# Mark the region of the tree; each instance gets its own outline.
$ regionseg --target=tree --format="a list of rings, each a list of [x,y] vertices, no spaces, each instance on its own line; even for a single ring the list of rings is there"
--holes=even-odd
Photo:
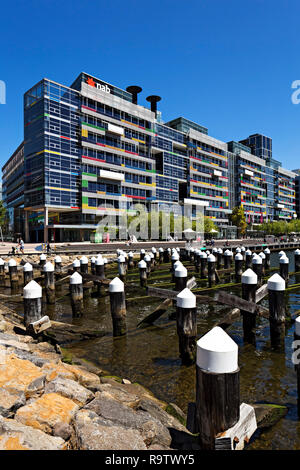
[[[204,232],[207,233],[213,233],[212,230],[218,231],[218,227],[216,226],[211,218],[207,216],[205,216],[204,219]]]
[[[0,225],[2,229],[3,233],[7,233],[8,229],[8,213],[6,209],[3,204],[3,202],[1,199],[0,204]]]
[[[229,219],[233,225],[235,225],[238,229],[239,235],[244,236],[246,232],[247,224],[243,206],[237,206],[235,207],[234,207],[231,214],[229,215]]]

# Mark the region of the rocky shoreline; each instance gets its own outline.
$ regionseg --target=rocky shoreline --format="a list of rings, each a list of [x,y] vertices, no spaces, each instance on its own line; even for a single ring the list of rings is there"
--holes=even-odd
[[[101,371],[63,362],[64,358],[58,345],[54,346],[42,338],[36,339],[26,334],[19,316],[5,307],[1,307],[0,314],[0,450],[144,450],[199,449],[194,436],[184,427],[184,413],[174,405],[169,405],[157,399],[147,390],[139,384],[132,384],[127,380],[105,376]]]

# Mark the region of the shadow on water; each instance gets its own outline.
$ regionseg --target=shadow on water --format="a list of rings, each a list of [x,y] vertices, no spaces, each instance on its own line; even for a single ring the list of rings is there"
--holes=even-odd
[[[105,331],[109,332],[106,336],[74,344],[68,346],[69,352],[95,364],[112,375],[116,375],[140,383],[151,390],[159,399],[175,403],[186,412],[188,403],[195,400],[195,366],[182,366],[179,358],[176,322],[169,319],[169,315],[174,310],[172,306],[153,325],[142,328],[136,328],[137,323],[154,310],[164,299],[145,297],[145,291],[139,287],[139,283],[131,275],[130,282],[126,288],[127,306],[127,336],[113,338],[109,299],[108,295],[102,298],[90,297],[84,299],[84,315],[80,318],[73,319],[71,309],[67,283],[58,287],[57,292],[58,301],[55,306],[44,306],[44,311],[51,319],[85,326],[91,328],[100,326]],[[271,348],[269,321],[260,317],[257,322],[255,345],[243,342],[242,320],[236,321],[228,331],[239,347],[239,358],[241,390],[241,399],[247,403],[266,402],[288,406],[288,414],[274,426],[256,434],[257,438],[249,445],[247,449],[300,449],[300,424],[297,413],[297,393],[296,374],[291,360],[294,325],[287,322],[281,349]],[[224,305],[211,304],[206,305],[198,305],[197,332],[199,338],[229,311]],[[287,293],[287,310],[291,315],[300,308],[300,289]],[[171,281],[166,269],[161,279],[158,272],[153,277],[159,278],[154,281],[156,286]],[[241,296],[241,286],[233,286],[225,291]],[[271,253],[271,266],[278,266],[278,253]],[[22,315],[23,307],[21,302],[10,304]],[[300,275],[291,276],[289,284],[300,283]],[[294,270],[293,255],[287,252],[290,259],[290,272]],[[198,287],[205,287],[206,281],[199,280]],[[2,293],[9,293],[9,286],[0,289]],[[233,282],[233,276],[226,276],[226,282]],[[260,304],[268,307],[268,302],[265,298]],[[112,278],[115,272],[111,272],[108,277]]]

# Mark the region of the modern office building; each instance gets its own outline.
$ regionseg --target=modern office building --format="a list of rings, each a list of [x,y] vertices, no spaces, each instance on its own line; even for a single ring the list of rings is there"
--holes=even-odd
[[[244,205],[249,222],[258,223],[278,217],[292,218],[294,211],[293,174],[272,161],[272,139],[256,134],[242,141],[226,143],[209,136],[207,128],[182,117],[163,123],[157,104],[161,98],[155,95],[148,96],[149,108],[137,104],[140,87],[131,86],[124,90],[82,72],[69,88],[45,78],[24,94],[24,209],[25,213],[24,234],[26,240],[77,241],[90,240],[98,222],[107,214],[114,215],[116,220],[125,213],[133,213],[133,203],[142,202],[153,210],[171,210],[172,205],[188,200],[205,208],[205,214],[221,227],[229,226],[228,216],[235,205]],[[7,167],[12,157],[3,168],[7,174]],[[7,207],[12,203],[6,198]]]
[[[18,235],[25,236],[24,227],[25,216],[24,215],[24,142],[22,142],[2,168],[2,197],[4,205],[7,210],[8,218],[8,229],[9,233],[16,236]]]

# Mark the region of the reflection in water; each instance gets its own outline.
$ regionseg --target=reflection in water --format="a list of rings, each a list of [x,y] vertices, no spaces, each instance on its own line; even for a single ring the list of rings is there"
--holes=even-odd
[[[69,346],[71,352],[95,364],[112,375],[116,375],[140,383],[151,390],[159,399],[175,403],[186,412],[188,403],[195,400],[195,366],[182,366],[179,358],[178,341],[176,331],[176,322],[169,319],[169,314],[175,310],[172,306],[152,327],[136,328],[137,323],[156,308],[164,300],[153,298],[130,300],[127,304],[127,336],[112,338],[112,323],[110,313],[109,296],[84,298],[84,314],[82,318],[73,319],[68,292],[68,282],[57,288],[58,301],[55,306],[45,306],[44,312],[53,320],[63,321],[92,328],[96,326],[107,332],[104,337],[74,344]],[[228,331],[239,347],[239,364],[241,372],[241,399],[247,403],[264,402],[276,403],[288,406],[288,415],[275,426],[263,432],[248,448],[253,449],[300,449],[300,426],[297,414],[297,399],[296,374],[291,360],[294,325],[289,321],[281,331],[278,347],[271,346],[269,321],[261,317],[257,317],[255,344],[244,343],[243,336],[242,319],[237,320]],[[199,338],[229,311],[223,305],[213,304],[203,305],[197,307],[197,333]],[[300,290],[290,291],[287,297],[287,313],[293,316],[300,307]],[[144,290],[129,277],[130,281],[126,288],[127,298],[131,299],[145,296]],[[300,283],[300,274],[290,277],[289,287],[294,283]],[[278,266],[278,254],[271,255],[271,266]],[[241,295],[241,287],[226,290],[237,295]],[[292,253],[287,253],[290,258],[290,271],[294,271],[294,263]],[[22,313],[22,302],[12,304],[18,312]],[[265,298],[260,304],[268,307],[268,302]],[[230,282],[232,276],[227,276],[226,282]],[[204,286],[205,282],[201,281],[197,285]],[[0,291],[7,293],[9,288]],[[158,282],[167,282],[160,278]]]

